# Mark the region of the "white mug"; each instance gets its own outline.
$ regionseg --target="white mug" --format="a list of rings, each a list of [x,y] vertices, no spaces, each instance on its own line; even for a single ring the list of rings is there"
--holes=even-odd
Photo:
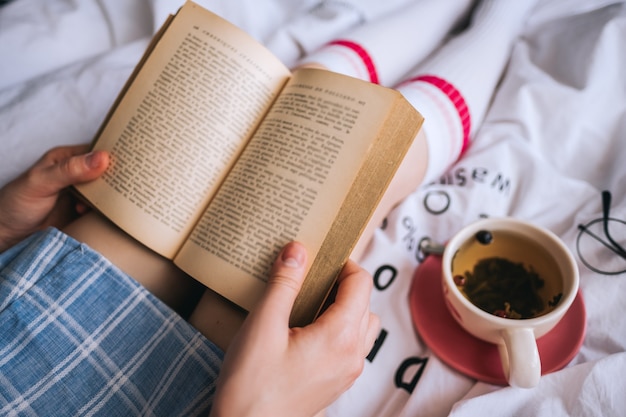
[[[556,235],[546,229],[512,218],[486,218],[470,224],[455,234],[446,245],[443,255],[442,284],[447,307],[457,322],[468,332],[478,338],[498,345],[505,378],[511,386],[529,388],[537,385],[541,375],[541,364],[536,340],[554,328],[570,307],[577,295],[579,284],[579,275],[576,263],[571,253]],[[521,297],[526,292],[534,296]],[[489,277],[481,282],[482,277]]]

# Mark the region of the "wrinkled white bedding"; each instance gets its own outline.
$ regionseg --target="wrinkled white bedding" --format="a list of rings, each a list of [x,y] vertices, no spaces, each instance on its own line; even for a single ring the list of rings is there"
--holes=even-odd
[[[612,191],[611,232],[616,240],[626,246],[626,56],[626,6],[615,0],[543,0],[531,15],[527,27],[512,51],[511,60],[483,125],[465,156],[437,183],[419,188],[389,215],[385,228],[378,231],[362,264],[385,283],[377,286],[372,297],[373,308],[381,317],[385,335],[357,383],[330,408],[329,416],[426,416],[523,415],[548,416],[585,415],[609,416],[626,414],[626,272],[610,276],[608,272],[626,270],[626,261],[579,232],[578,225],[602,218],[601,190]],[[560,236],[576,256],[581,274],[581,288],[587,313],[586,334],[582,348],[565,369],[544,376],[538,388],[527,390],[476,382],[443,363],[415,331],[411,319],[408,296],[414,272],[423,258],[415,243],[426,237],[442,243],[465,224],[484,216],[514,216],[547,227]],[[150,37],[168,13],[175,11],[182,1],[148,0],[15,0],[0,9],[0,185],[5,183],[54,145],[88,142],[145,48]],[[231,20],[269,46],[289,66],[302,50],[309,52],[353,25],[407,6],[408,0],[373,1],[207,0],[198,2]]]

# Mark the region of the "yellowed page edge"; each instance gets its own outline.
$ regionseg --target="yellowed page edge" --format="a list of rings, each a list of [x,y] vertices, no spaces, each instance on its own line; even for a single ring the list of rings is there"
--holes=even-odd
[[[400,94],[396,105],[389,111],[386,127],[378,133],[379,139],[369,152],[369,156],[361,167],[353,186],[346,198],[340,211],[329,231],[296,300],[290,321],[291,326],[301,326],[312,322],[319,313],[341,269],[347,260],[407,152],[423,123],[423,118]]]

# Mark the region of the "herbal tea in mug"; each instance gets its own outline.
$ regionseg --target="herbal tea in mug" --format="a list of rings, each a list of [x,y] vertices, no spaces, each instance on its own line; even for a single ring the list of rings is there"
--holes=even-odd
[[[528,319],[538,317],[553,310],[561,298],[563,289],[563,280],[555,260],[546,253],[545,249],[532,240],[511,231],[501,230],[493,231],[481,230],[459,248],[452,260],[452,272],[456,286],[468,300],[481,309],[496,316],[514,319]]]
[[[447,308],[460,326],[471,334],[480,339],[497,345],[505,378],[511,386],[529,388],[538,385],[541,375],[541,361],[536,341],[555,327],[571,306],[578,293],[579,277],[577,266],[571,253],[555,234],[546,229],[517,219],[505,218],[483,218],[465,226],[447,242],[442,258],[442,288]]]

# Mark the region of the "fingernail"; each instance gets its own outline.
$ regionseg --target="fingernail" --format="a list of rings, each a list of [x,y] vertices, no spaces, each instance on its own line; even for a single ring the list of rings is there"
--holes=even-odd
[[[100,163],[100,158],[97,157],[95,151],[93,151],[85,155],[85,160],[88,167],[94,169],[99,167]]]
[[[299,268],[304,264],[305,254],[304,248],[302,246],[295,244],[290,244],[283,250],[281,258],[284,265],[288,267],[295,268]]]

